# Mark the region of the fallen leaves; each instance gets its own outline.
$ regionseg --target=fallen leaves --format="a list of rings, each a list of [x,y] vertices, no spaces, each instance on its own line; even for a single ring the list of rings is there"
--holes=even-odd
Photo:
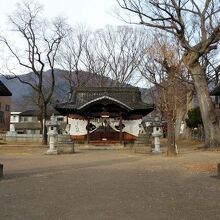
[[[194,172],[209,172],[214,173],[212,172],[217,172],[217,164],[215,163],[206,163],[198,162],[196,163],[191,163],[184,166],[184,167],[187,171]]]

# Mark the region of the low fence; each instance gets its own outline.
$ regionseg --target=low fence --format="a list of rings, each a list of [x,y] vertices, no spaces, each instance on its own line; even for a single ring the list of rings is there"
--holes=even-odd
[[[38,134],[6,134],[5,139],[5,141],[10,142],[39,142],[39,144],[42,140],[42,135]]]
[[[7,133],[2,137],[2,141],[3,140],[7,142],[27,142],[31,143],[29,142],[41,143],[42,141],[42,134],[13,134]],[[62,139],[62,135],[58,135],[57,137],[57,141],[60,141],[58,140]],[[0,137],[1,139],[1,134]]]

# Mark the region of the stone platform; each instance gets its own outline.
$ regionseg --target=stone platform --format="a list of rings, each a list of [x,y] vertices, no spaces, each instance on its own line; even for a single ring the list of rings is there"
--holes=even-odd
[[[58,142],[56,143],[58,154],[63,153],[74,153],[74,144],[70,136],[71,135],[66,135],[68,134],[60,136],[59,135]]]

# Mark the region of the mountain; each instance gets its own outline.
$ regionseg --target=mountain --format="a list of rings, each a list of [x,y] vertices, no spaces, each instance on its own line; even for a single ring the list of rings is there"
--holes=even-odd
[[[33,97],[34,97],[32,88],[29,85],[22,83],[17,79],[13,79],[7,80],[4,76],[0,76],[0,79],[7,87],[12,93],[12,100],[11,111],[23,111],[33,109],[37,109],[37,106],[33,102]],[[114,83],[114,81],[107,77],[82,71],[72,73],[71,77],[73,82],[73,88],[78,84],[75,82],[79,82],[81,86],[112,86]],[[69,86],[67,78],[70,76],[67,71],[59,69],[55,69],[55,75],[56,81],[54,94],[52,100],[54,101],[58,100],[62,102],[67,101],[69,92]],[[26,80],[30,82],[34,82],[35,78],[35,73],[29,73],[27,74],[20,75],[20,78]],[[50,84],[50,71],[45,71],[44,78],[45,86]]]

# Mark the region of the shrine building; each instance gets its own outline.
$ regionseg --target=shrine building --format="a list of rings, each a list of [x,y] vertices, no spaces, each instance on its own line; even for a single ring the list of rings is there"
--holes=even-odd
[[[134,141],[137,137],[139,135],[142,118],[154,110],[154,105],[142,102],[141,98],[141,94],[138,88],[132,87],[124,87],[120,88],[112,87],[87,87],[85,88],[77,88],[74,96],[71,101],[63,103],[58,103],[54,106],[57,111],[64,115],[68,116],[68,124],[70,125],[69,132],[72,138],[75,142],[94,143],[98,142],[101,143],[122,143]]]

